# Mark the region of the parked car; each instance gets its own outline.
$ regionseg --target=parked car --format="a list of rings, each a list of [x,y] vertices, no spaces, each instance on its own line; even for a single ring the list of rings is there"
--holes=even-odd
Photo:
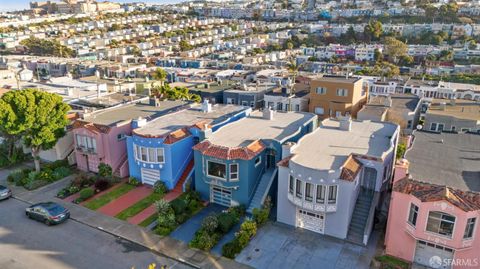
[[[0,200],[4,200],[10,198],[12,196],[12,192],[9,188],[2,185],[0,185]]]
[[[32,205],[26,209],[26,214],[29,218],[37,220],[43,222],[48,225],[57,224],[62,223],[70,217],[70,213],[69,210],[58,204],[53,202],[43,202],[45,203],[40,203]]]

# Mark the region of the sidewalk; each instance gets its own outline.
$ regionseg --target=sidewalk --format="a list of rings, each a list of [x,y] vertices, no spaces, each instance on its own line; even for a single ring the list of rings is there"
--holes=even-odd
[[[232,269],[253,268],[223,257],[216,256],[206,252],[194,249],[190,249],[187,244],[169,237],[161,237],[146,229],[88,209],[76,204],[66,202],[53,196],[57,193],[57,191],[69,184],[70,178],[66,178],[31,192],[22,192],[20,193],[14,192],[14,197],[29,203],[34,203],[51,200],[63,205],[70,210],[72,219],[81,223],[95,228],[148,248],[159,255],[163,255],[198,268],[206,269],[211,268],[230,268]]]

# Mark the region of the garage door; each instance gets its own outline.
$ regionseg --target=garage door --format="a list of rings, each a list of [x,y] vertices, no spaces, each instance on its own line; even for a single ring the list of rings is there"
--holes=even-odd
[[[154,184],[156,181],[160,180],[160,171],[155,169],[149,169],[143,168],[141,169],[141,173],[142,183],[145,184],[154,185]]]
[[[230,207],[231,205],[232,193],[230,189],[221,187],[220,186],[212,185],[211,190],[211,194],[210,198],[211,202],[225,206]]]
[[[421,240],[417,241],[415,253],[414,262],[418,264],[437,269],[438,268],[452,268],[448,264],[444,262],[447,259],[453,259],[454,252],[452,249],[448,248]]]
[[[297,227],[298,227],[310,230],[318,233],[322,233],[323,235],[324,229],[324,216],[323,214],[315,213],[308,211],[300,209],[298,209],[297,212]]]

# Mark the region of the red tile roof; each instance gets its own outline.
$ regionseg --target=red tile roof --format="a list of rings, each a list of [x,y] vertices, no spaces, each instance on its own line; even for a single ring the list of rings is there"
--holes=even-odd
[[[423,202],[431,202],[444,200],[461,209],[466,212],[471,211],[480,210],[480,192],[463,191],[446,186],[417,181],[406,177],[394,183],[393,191],[399,192],[415,196]]]
[[[168,134],[165,138],[164,140],[164,144],[172,144],[185,138],[191,135],[191,133],[186,128],[182,128],[182,129],[177,130]]]
[[[82,128],[84,128],[94,133],[107,133],[110,131],[110,127],[102,125],[92,123],[83,121],[81,120],[76,120],[73,124],[73,129]]]
[[[290,159],[294,157],[295,155],[296,154],[292,154],[290,155],[285,158],[281,160],[277,163],[277,166],[288,167],[289,165],[289,163]]]
[[[205,155],[221,159],[228,159],[226,160],[235,159],[239,159],[248,160],[252,159],[260,152],[266,148],[264,144],[261,141],[257,140],[245,147],[240,147],[230,148],[222,146],[213,145],[210,141],[206,140],[194,146],[193,149],[198,151]]]

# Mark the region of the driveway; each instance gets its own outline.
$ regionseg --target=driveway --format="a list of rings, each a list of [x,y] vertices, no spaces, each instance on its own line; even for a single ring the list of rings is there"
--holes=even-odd
[[[257,234],[243,251],[236,257],[236,261],[249,265],[256,268],[270,268],[274,269],[287,268],[298,268],[347,269],[355,268],[358,269],[368,269],[371,261],[375,254],[375,248],[379,236],[378,232],[374,232],[368,246],[364,247],[345,242],[342,240],[322,235],[305,230],[295,228],[282,224],[269,222],[259,230]]]
[[[209,204],[209,205],[196,214],[191,218],[181,225],[174,231],[169,236],[173,238],[184,242],[189,243],[194,237],[195,232],[199,229],[204,218],[211,214],[218,213],[227,208],[216,204],[215,204]]]

